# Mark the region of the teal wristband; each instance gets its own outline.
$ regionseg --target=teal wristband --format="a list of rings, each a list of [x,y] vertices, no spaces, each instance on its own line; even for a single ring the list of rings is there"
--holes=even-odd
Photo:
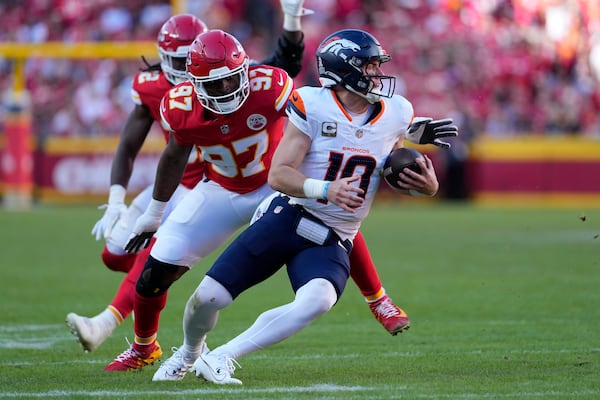
[[[327,196],[328,188],[330,184],[330,181],[327,181],[324,186],[323,189],[323,200],[327,200]]]

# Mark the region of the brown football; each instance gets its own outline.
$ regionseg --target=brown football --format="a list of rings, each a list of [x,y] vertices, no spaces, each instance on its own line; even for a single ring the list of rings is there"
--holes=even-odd
[[[397,181],[400,180],[399,173],[403,171],[404,168],[408,168],[420,174],[421,173],[421,169],[416,162],[417,158],[423,156],[420,152],[412,148],[400,148],[391,152],[386,160],[383,170],[383,176],[386,182],[392,187],[398,189],[403,189],[398,186]]]

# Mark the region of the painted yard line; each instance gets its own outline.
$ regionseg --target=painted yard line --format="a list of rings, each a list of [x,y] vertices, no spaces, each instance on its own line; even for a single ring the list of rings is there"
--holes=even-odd
[[[600,352],[600,348],[592,348],[588,349],[568,349],[546,350],[512,350],[508,351],[496,350],[477,350],[467,351],[425,353],[423,352],[393,352],[383,353],[378,356],[386,358],[403,357],[409,358],[412,357],[437,356],[466,355],[493,355],[502,356],[507,354],[520,355],[571,354],[581,354],[596,353]],[[74,359],[62,361],[49,362],[45,361],[21,361],[15,362],[4,359],[0,361],[0,366],[5,366],[12,367],[19,366],[62,365],[78,363],[83,364],[104,364],[110,361],[109,359],[87,358],[91,355],[86,355],[81,352],[82,359]],[[365,356],[363,353],[351,353],[349,354],[317,354],[293,356],[277,356],[281,359],[290,360],[297,360],[328,359],[332,358],[341,359],[359,359]],[[252,359],[257,360],[266,360],[272,358],[272,355],[260,354],[252,355]]]
[[[242,388],[215,387],[209,388],[177,390],[146,390],[124,391],[70,391],[66,390],[41,392],[37,393],[33,392],[21,393],[17,392],[5,393],[0,393],[0,398],[37,397],[59,397],[78,396],[101,397],[126,397],[124,396],[139,397],[142,395],[158,395],[167,396],[172,395],[179,396],[186,395],[221,394],[228,393],[237,394],[246,393],[250,394],[273,393],[295,393],[318,392],[322,393],[335,392],[367,392],[381,390],[381,388],[376,387],[354,386],[343,386],[331,384],[317,384],[306,387],[281,387],[248,389]]]
[[[113,398],[134,397],[157,395],[168,397],[177,396],[224,394],[267,394],[278,393],[282,394],[305,393],[351,393],[372,392],[386,390],[407,390],[408,386],[398,387],[391,387],[387,386],[377,387],[351,386],[343,386],[328,384],[319,384],[306,387],[281,387],[248,389],[240,388],[226,388],[228,387],[178,390],[146,390],[124,391],[70,391],[66,390],[39,392],[18,392],[0,393],[0,398],[61,398],[73,396]],[[437,399],[441,398],[454,399],[479,399],[512,398],[574,398],[582,396],[600,396],[600,390],[583,390],[574,392],[545,391],[510,393],[463,393],[441,394],[412,394],[404,396],[397,392],[398,398]]]

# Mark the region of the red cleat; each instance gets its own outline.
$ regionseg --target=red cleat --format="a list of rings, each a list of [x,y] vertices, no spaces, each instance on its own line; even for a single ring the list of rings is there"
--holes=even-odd
[[[381,299],[369,304],[369,306],[376,319],[380,322],[387,331],[394,336],[404,331],[409,329],[410,325],[409,317],[402,309],[395,305],[387,295],[384,295]]]
[[[109,364],[104,369],[104,371],[111,372],[124,372],[141,369],[145,366],[153,364],[156,361],[161,357],[163,353],[157,340],[152,344],[144,347],[149,349],[145,351],[136,350],[132,345],[118,356]]]

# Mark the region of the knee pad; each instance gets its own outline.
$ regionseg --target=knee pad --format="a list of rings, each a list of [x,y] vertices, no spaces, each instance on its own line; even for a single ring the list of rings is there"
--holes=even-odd
[[[150,256],[149,256],[147,261],[141,274],[137,281],[136,290],[139,294],[145,297],[158,297],[165,293],[172,284],[174,282],[180,278],[189,268],[161,262]]]
[[[127,273],[133,266],[137,254],[115,254],[109,251],[106,246],[105,246],[101,254],[101,258],[106,267],[111,270],[119,272],[123,272]]]

